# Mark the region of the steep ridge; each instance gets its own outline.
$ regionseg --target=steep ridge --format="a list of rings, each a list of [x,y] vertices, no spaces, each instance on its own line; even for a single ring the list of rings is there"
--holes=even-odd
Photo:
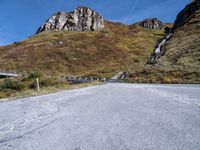
[[[161,57],[158,61],[158,65],[167,70],[172,71],[176,71],[176,70],[182,73],[182,78],[186,80],[194,80],[200,81],[200,0],[195,0],[195,1],[185,7],[178,15],[173,28],[174,29],[173,34],[170,40],[169,40],[162,53],[163,57]]]
[[[194,0],[184,8],[178,15],[174,24],[174,25],[173,29],[176,30],[176,29],[181,27],[185,25],[188,21],[190,21],[191,18],[196,17],[194,16],[196,11],[199,10],[200,4],[200,0]]]
[[[173,27],[173,31],[171,36],[169,40],[164,42],[165,43],[159,55],[159,59],[155,63],[154,65],[148,65],[143,68],[139,71],[132,74],[129,81],[148,82],[156,82],[179,83],[200,83],[200,0],[195,0],[186,6],[178,15]],[[163,41],[161,39],[160,43]]]

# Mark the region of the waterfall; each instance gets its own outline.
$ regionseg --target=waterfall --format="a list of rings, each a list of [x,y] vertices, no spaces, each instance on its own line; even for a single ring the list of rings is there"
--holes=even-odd
[[[160,43],[158,45],[154,50],[152,54],[150,56],[147,63],[150,64],[154,63],[154,62],[158,57],[160,54],[162,49],[165,44],[169,39],[171,37],[171,33],[167,33]]]

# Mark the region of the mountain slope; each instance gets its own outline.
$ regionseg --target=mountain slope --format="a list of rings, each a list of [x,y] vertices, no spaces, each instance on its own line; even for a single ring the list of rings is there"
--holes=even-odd
[[[186,6],[178,15],[176,20],[174,24],[172,37],[170,39],[162,50],[161,55],[156,64],[152,65],[148,65],[136,73],[132,74],[129,80],[133,82],[137,81],[140,82],[156,82],[179,83],[200,83],[200,0],[196,0]]]
[[[114,23],[105,21],[105,27],[102,31],[94,32],[84,32],[50,31],[37,34],[24,41],[5,46],[0,48],[0,69],[7,70],[16,70],[20,72],[27,72],[40,71],[49,75],[58,75],[62,74],[71,75],[69,74],[78,75],[90,75],[110,77],[117,72],[123,70],[129,71],[133,68],[138,68],[144,64],[150,52],[154,46],[157,40],[163,36],[163,30],[157,30],[145,29],[137,25],[133,25],[129,26],[118,23]]]
[[[196,10],[187,17],[182,21],[178,21],[175,22],[173,35],[164,49],[163,53],[165,55],[158,60],[158,65],[159,65],[167,70],[174,71],[179,71],[183,73],[183,74],[182,78],[189,81],[196,80],[200,81],[200,0],[196,6]],[[181,12],[177,18],[177,20],[180,18],[184,19],[184,12],[188,15],[190,11],[191,13],[191,9],[187,8],[197,2],[197,0],[186,7],[183,12]],[[183,22],[183,25],[180,23]]]

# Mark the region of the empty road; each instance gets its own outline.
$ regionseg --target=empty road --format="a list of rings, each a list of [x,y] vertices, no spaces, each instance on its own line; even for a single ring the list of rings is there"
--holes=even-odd
[[[73,90],[59,92],[52,94],[6,102],[0,102],[0,150],[200,150],[200,85],[173,85],[139,84],[128,84],[110,83],[104,85],[96,86]]]

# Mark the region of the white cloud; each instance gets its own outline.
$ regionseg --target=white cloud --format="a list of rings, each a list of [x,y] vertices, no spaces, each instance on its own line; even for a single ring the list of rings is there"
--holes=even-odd
[[[135,0],[133,3],[133,4],[130,10],[130,14],[128,15],[131,15],[134,11],[138,3],[138,0]],[[132,3],[132,0],[130,0],[130,3]]]

